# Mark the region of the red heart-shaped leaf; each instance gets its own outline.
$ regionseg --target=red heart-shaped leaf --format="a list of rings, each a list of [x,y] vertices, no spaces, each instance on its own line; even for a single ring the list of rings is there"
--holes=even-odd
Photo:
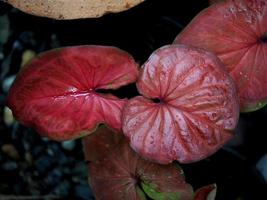
[[[131,149],[127,141],[123,138],[118,144],[118,140],[114,140],[115,136],[119,139],[118,133],[112,137],[109,136],[112,135],[111,131],[104,127],[102,129],[98,129],[95,133],[84,138],[85,150],[87,155],[93,154],[97,156],[89,156],[90,163],[88,164],[89,174],[89,181],[96,198],[100,200],[144,200],[148,196],[153,199],[158,200],[162,199],[171,200],[193,200],[193,191],[191,186],[185,182],[182,169],[177,164],[161,165],[150,162],[143,159]],[[98,148],[94,145],[100,143],[97,140],[102,140],[100,141],[102,148]],[[108,151],[106,147],[113,147]],[[102,141],[105,141],[105,145],[102,145]],[[98,157],[100,159],[90,159]],[[91,150],[96,148],[96,150],[92,151]]]
[[[194,198],[194,200],[215,200],[217,189],[217,188],[216,184],[213,184],[209,185],[202,187],[196,191]]]
[[[131,82],[135,81],[138,75],[137,65],[131,56],[123,51],[113,47],[89,46],[79,46],[75,47],[70,47],[54,50],[40,55],[22,69],[11,88],[8,98],[8,105],[15,116],[22,124],[33,127],[40,133],[53,139],[60,140],[72,139],[94,131],[98,124],[103,123],[116,130],[120,131],[121,127],[121,112],[126,100],[119,99],[111,94],[102,94],[97,92],[98,89],[116,89]]]
[[[267,53],[267,0],[229,0],[214,5],[203,11],[186,27],[184,31],[177,36],[174,43],[187,44],[206,49],[213,52],[223,61],[231,75],[237,84],[241,111],[245,112],[259,109],[266,104],[267,100],[267,67],[266,69],[267,61],[266,57]]]
[[[182,45],[174,45],[161,48],[152,54],[148,61],[142,66],[141,76],[137,82],[138,91],[145,97],[140,96],[133,98],[126,103],[123,113],[123,132],[130,139],[132,147],[141,155],[151,160],[165,164],[176,160],[185,163],[197,161],[206,157],[218,150],[222,145],[232,137],[232,131],[235,127],[237,123],[239,110],[237,97],[234,84],[231,78],[225,70],[220,61],[212,54],[202,50]],[[155,99],[154,103],[151,99]]]
[[[83,144],[84,148],[85,160],[88,162],[94,162],[98,161],[102,159],[107,155],[110,154],[108,153],[117,147],[117,146],[124,137],[124,135],[122,134],[114,134],[112,130],[104,126],[100,126],[94,133],[87,136],[83,138]]]

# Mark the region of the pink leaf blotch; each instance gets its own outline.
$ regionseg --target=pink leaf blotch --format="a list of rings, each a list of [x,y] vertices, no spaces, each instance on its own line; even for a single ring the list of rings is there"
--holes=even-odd
[[[136,97],[128,101],[125,106],[123,112],[123,118],[122,126],[124,134],[130,139],[131,145],[139,154],[148,159],[164,164],[177,160],[183,163],[193,162],[207,157],[215,152],[226,142],[232,137],[234,129],[238,121],[239,111],[237,95],[233,81],[226,71],[218,58],[211,53],[195,48],[182,45],[172,45],[163,47],[153,53],[148,60],[143,66],[140,73],[140,77],[137,82],[137,86],[139,91],[143,96]]]
[[[197,16],[192,21],[177,37],[174,43],[192,45],[197,47],[204,48],[216,54],[222,61],[233,78],[237,85],[240,104],[240,110],[243,112],[247,112],[256,110],[264,106],[267,102],[267,47],[267,0],[227,0],[212,6],[203,11]]]
[[[119,134],[115,134],[103,126],[102,129],[98,129],[95,133],[83,138],[85,152],[87,156],[89,173],[89,182],[97,200],[145,200],[147,196],[151,197],[156,196],[156,199],[162,199],[193,200],[193,191],[191,186],[187,183],[186,183],[182,169],[176,164],[162,165],[156,164],[143,159],[130,148],[129,144],[125,138],[121,138]],[[96,145],[100,145],[101,147],[95,149]]]
[[[116,89],[122,86],[135,81],[138,75],[137,65],[132,57],[127,53],[114,47],[94,46],[77,46],[75,47],[69,47],[53,50],[42,54],[36,58],[26,66],[20,72],[10,90],[7,101],[9,107],[18,121],[27,126],[31,126],[43,135],[56,140],[64,140],[76,138],[94,131],[98,124],[104,123],[113,129],[119,131],[121,130],[121,111],[127,99],[120,99],[110,94],[101,94],[96,90],[103,89]]]

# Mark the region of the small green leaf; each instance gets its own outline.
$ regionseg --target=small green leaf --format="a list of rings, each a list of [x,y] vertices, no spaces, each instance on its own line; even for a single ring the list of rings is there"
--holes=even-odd
[[[152,184],[150,184],[142,182],[141,184],[144,191],[148,196],[154,200],[177,200],[181,198],[181,193],[179,192],[163,192],[157,191],[156,187]]]
[[[259,102],[255,105],[251,106],[247,106],[247,108],[242,111],[244,113],[253,112],[258,110],[266,106],[267,105],[267,101],[263,101],[265,102]]]

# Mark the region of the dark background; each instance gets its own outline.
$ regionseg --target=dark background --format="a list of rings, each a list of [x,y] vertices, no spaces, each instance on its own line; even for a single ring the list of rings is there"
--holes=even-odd
[[[147,0],[147,1],[130,10],[117,14],[109,14],[97,19],[89,19],[60,21],[28,15],[19,11],[0,1],[0,17],[6,16],[9,24],[9,28],[7,41],[0,43],[0,92],[0,200],[5,195],[12,199],[9,195],[16,195],[21,197],[30,196],[35,199],[94,199],[87,184],[87,169],[83,159],[82,146],[80,140],[62,144],[39,137],[34,130],[22,126],[16,122],[9,125],[5,123],[4,116],[5,99],[7,92],[5,85],[19,71],[23,52],[29,49],[37,53],[57,47],[75,45],[91,44],[115,46],[127,51],[141,64],[148,59],[149,55],[156,49],[164,45],[172,43],[175,37],[199,11],[208,6],[208,2],[204,0],[189,0],[185,1],[173,0]],[[207,184],[217,183],[218,189],[217,200],[250,200],[267,199],[267,187],[262,176],[256,168],[256,164],[267,152],[267,107],[253,113],[241,114],[236,138],[215,154],[209,158],[193,164],[182,165],[188,182],[196,189]],[[132,85],[120,90],[117,95],[130,97],[136,94],[136,88]]]

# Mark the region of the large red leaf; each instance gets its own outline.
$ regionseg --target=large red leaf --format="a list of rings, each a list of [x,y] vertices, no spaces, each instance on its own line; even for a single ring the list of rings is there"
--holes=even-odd
[[[235,127],[237,123],[239,110],[237,97],[233,81],[223,67],[221,62],[212,54],[202,50],[181,45],[165,46],[153,53],[149,59],[142,68],[141,75],[137,83],[138,90],[145,97],[139,96],[128,101],[124,108],[123,115],[123,132],[130,139],[132,147],[141,155],[151,160],[161,163],[168,163],[176,160],[185,163],[197,161],[206,157],[213,153],[232,137],[232,131]],[[154,103],[151,99],[155,99]]]
[[[119,134],[113,135],[111,138],[112,132],[104,127],[102,129],[98,129],[95,133],[84,138],[84,145],[86,157],[91,162],[88,164],[89,170],[89,181],[97,200],[140,200],[147,199],[146,196],[156,200],[193,200],[193,191],[191,186],[185,182],[183,172],[176,164],[165,165],[161,165],[150,162],[143,159],[131,149],[128,143],[125,139],[119,140]]]
[[[26,66],[25,66],[16,79],[9,93],[8,100],[8,105],[15,116],[22,124],[33,127],[42,134],[56,140],[62,140],[75,138],[93,131],[99,123],[104,123],[116,130],[121,130],[121,112],[126,100],[122,100],[110,94],[101,94],[96,91],[99,89],[115,89],[121,86],[135,81],[138,75],[137,66],[133,59],[130,55],[123,51],[113,47],[89,46],[78,46],[76,47],[69,47],[55,50],[42,54]]]
[[[267,53],[267,0],[229,0],[214,5],[200,13],[185,29],[182,33],[177,36],[174,43],[188,44],[207,49],[215,53],[224,63],[237,85],[241,107],[241,112],[252,111],[260,108],[266,104],[267,98],[267,61],[266,57]]]

